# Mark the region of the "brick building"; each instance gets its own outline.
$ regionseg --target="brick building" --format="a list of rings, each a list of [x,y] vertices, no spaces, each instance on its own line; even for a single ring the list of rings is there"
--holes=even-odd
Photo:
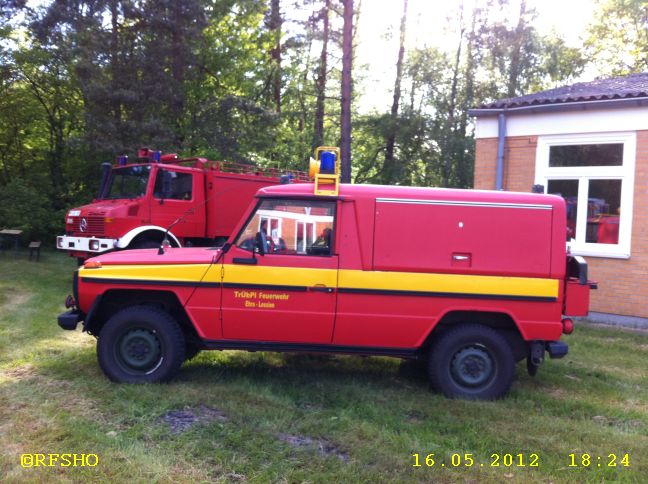
[[[469,113],[476,117],[476,151],[474,185],[475,189],[498,189],[529,192],[534,185],[541,185],[544,192],[558,194],[566,198],[568,214],[568,243],[572,253],[585,256],[590,268],[590,278],[599,281],[599,290],[592,293],[591,310],[603,317],[609,314],[648,318],[648,72],[628,76],[577,84],[519,97],[501,100],[472,109]]]

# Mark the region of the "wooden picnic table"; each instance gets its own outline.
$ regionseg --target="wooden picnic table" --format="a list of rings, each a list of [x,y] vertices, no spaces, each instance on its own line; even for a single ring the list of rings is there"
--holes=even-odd
[[[20,237],[23,231],[18,229],[4,229],[0,231],[0,242],[2,242],[5,238],[9,240],[14,239],[14,244],[15,250],[18,251]]]

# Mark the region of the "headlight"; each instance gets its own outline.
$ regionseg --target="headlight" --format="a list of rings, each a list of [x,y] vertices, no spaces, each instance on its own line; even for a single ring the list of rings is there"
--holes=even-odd
[[[91,240],[89,243],[89,249],[93,251],[95,251],[99,250],[99,245],[100,245],[98,240]]]

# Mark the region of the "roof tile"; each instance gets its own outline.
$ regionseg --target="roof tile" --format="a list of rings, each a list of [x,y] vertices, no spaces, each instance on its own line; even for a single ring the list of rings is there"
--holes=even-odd
[[[491,103],[482,104],[478,109],[499,109],[548,104],[554,104],[603,100],[620,99],[643,97],[648,97],[648,72],[644,72],[621,77],[595,80],[590,82],[583,82],[517,97],[498,100]]]

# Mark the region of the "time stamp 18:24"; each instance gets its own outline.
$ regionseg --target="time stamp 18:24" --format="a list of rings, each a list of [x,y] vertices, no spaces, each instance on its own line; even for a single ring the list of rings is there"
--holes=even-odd
[[[477,457],[471,453],[454,453],[441,460],[435,457],[435,453],[424,454],[415,452],[412,456],[412,467],[446,467],[450,468],[467,467],[539,467],[541,462],[540,454],[534,453],[525,454],[521,453],[514,454],[508,453],[492,453],[487,462],[476,461]],[[630,467],[630,457],[628,453],[610,453],[602,456],[586,453],[569,453],[565,463],[567,467],[579,468],[616,467]]]

